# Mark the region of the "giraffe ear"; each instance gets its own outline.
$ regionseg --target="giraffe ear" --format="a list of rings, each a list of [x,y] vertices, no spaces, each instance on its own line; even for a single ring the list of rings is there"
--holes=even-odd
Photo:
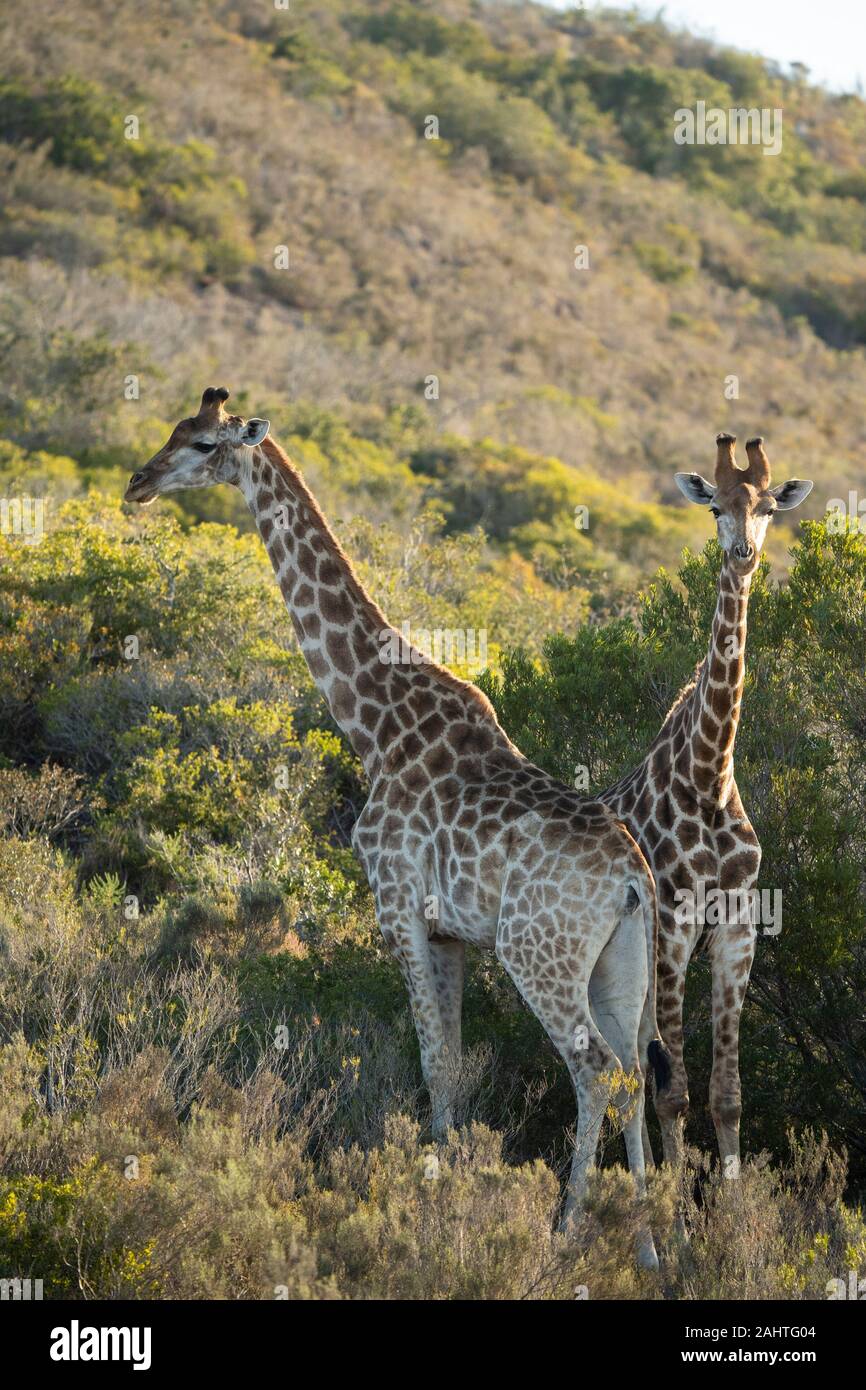
[[[269,433],[269,421],[264,419],[252,418],[245,425],[241,435],[241,442],[248,446],[254,446],[260,444]]]
[[[677,485],[682,494],[692,503],[705,506],[712,502],[716,491],[715,487],[700,475],[695,473],[678,473],[673,476]]]
[[[770,489],[770,493],[776,500],[778,509],[790,509],[799,505],[808,495],[812,490],[814,484],[810,481],[804,481],[793,479]]]

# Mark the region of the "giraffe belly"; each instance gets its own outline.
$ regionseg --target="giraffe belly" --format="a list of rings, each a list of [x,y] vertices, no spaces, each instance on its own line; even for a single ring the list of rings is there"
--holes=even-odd
[[[500,910],[502,878],[501,866],[497,865],[492,873],[477,861],[473,862],[461,861],[458,866],[447,865],[437,873],[435,882],[431,890],[438,900],[439,919],[436,925],[436,935],[462,940],[486,949],[494,949]]]
[[[422,920],[430,938],[461,940],[490,950],[494,947],[499,916],[505,856],[501,851],[470,852],[470,846],[449,832],[440,832],[425,843],[421,836],[409,833],[373,850],[367,849],[363,831],[354,835],[354,847],[362,863],[379,911],[385,903],[399,899],[403,916]]]

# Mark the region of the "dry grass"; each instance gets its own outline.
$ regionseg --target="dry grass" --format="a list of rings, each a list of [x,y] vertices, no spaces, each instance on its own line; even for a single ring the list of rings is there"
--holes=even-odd
[[[0,1055],[0,1262],[5,1270],[45,1279],[48,1296],[161,1298],[612,1299],[805,1299],[826,1297],[827,1282],[866,1260],[866,1230],[861,1213],[844,1202],[845,1162],[821,1139],[794,1140],[786,1167],[761,1158],[745,1164],[739,1181],[723,1181],[708,1160],[693,1152],[685,1185],[690,1244],[677,1237],[675,1182],[663,1169],[650,1182],[650,1217],[664,1261],[658,1278],[637,1270],[633,1258],[637,1233],[631,1178],[617,1166],[595,1174],[586,1213],[567,1238],[557,1232],[562,1186],[551,1161],[510,1161],[525,1116],[544,1099],[509,1088],[488,1048],[469,1051],[461,1096],[462,1127],[439,1146],[426,1139],[426,1096],[419,1085],[405,1018],[394,1028],[370,1018],[337,1024],[284,1013],[250,1019],[225,958],[168,963],[154,950],[156,923],[125,944],[105,938],[105,918],[63,904],[62,886],[46,862],[42,892],[54,905],[35,932],[6,916],[2,937],[5,978]]]

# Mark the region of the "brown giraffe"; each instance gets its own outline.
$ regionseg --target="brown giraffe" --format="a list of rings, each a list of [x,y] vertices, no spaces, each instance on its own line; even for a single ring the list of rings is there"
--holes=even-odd
[[[608,1099],[620,1106],[628,1158],[640,1201],[644,1193],[642,1058],[650,1060],[659,1090],[666,1084],[669,1063],[655,1023],[655,956],[658,924],[653,881],[639,847],[606,805],[583,799],[526,760],[505,736],[485,695],[407,646],[366,594],[298,471],[268,435],[268,421],[229,416],[222,410],[228,391],[211,388],[204,392],[198,416],[179,422],[167,443],[130,481],[125,498],[142,504],[177,489],[228,481],[242,489],[270,558],[307,663],[337,722],[362,761],[370,784],[369,798],[354,828],[353,843],[374,893],[380,927],[408,986],[436,1137],[442,1137],[451,1124],[459,1064],[464,955],[466,943],[494,949],[524,998],[543,1024],[569,1069],[576,1091],[579,1114],[565,1219],[583,1195]],[[637,1253],[647,1267],[658,1267],[652,1236],[644,1229]],[[632,1075],[635,1089],[606,1077]]]
[[[663,1034],[672,1056],[672,1085],[655,1098],[667,1161],[678,1162],[682,1154],[684,1124],[689,1102],[683,1055],[683,998],[688,964],[697,946],[707,950],[712,966],[713,1063],[710,1085],[710,1106],[722,1161],[728,1176],[738,1175],[741,1096],[739,1069],[739,1023],[755,948],[756,932],[752,902],[761,856],[760,844],[744,810],[734,778],[733,753],[743,691],[747,609],[751,583],[773,513],[800,505],[813,483],[794,480],[771,488],[769,463],[760,436],[747,441],[748,468],[740,471],[734,458],[735,435],[718,434],[714,486],[698,474],[676,474],[677,485],[690,502],[709,507],[715,518],[723,558],[708,654],[675,701],[643,762],[599,797],[614,809],[640,845],[655,875],[659,903],[658,1008]],[[710,890],[721,890],[732,907],[723,915],[707,908],[707,926],[688,907],[710,898]],[[646,1131],[644,1139],[648,1162],[652,1159]]]

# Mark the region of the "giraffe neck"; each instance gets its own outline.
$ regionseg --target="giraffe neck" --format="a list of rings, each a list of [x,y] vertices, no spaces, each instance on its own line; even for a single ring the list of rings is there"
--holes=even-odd
[[[272,563],[304,657],[334,719],[362,761],[371,781],[381,769],[388,750],[414,725],[419,725],[436,705],[443,690],[457,692],[496,723],[490,704],[480,693],[421,656],[390,624],[364,589],[302,477],[275,442],[268,438],[252,451],[239,482]]]
[[[690,699],[688,712],[691,734],[692,782],[701,797],[721,806],[726,803],[733,777],[733,751],[740,714],[744,681],[747,614],[751,577],[738,574],[725,555],[719,579],[717,599],[708,652]]]

